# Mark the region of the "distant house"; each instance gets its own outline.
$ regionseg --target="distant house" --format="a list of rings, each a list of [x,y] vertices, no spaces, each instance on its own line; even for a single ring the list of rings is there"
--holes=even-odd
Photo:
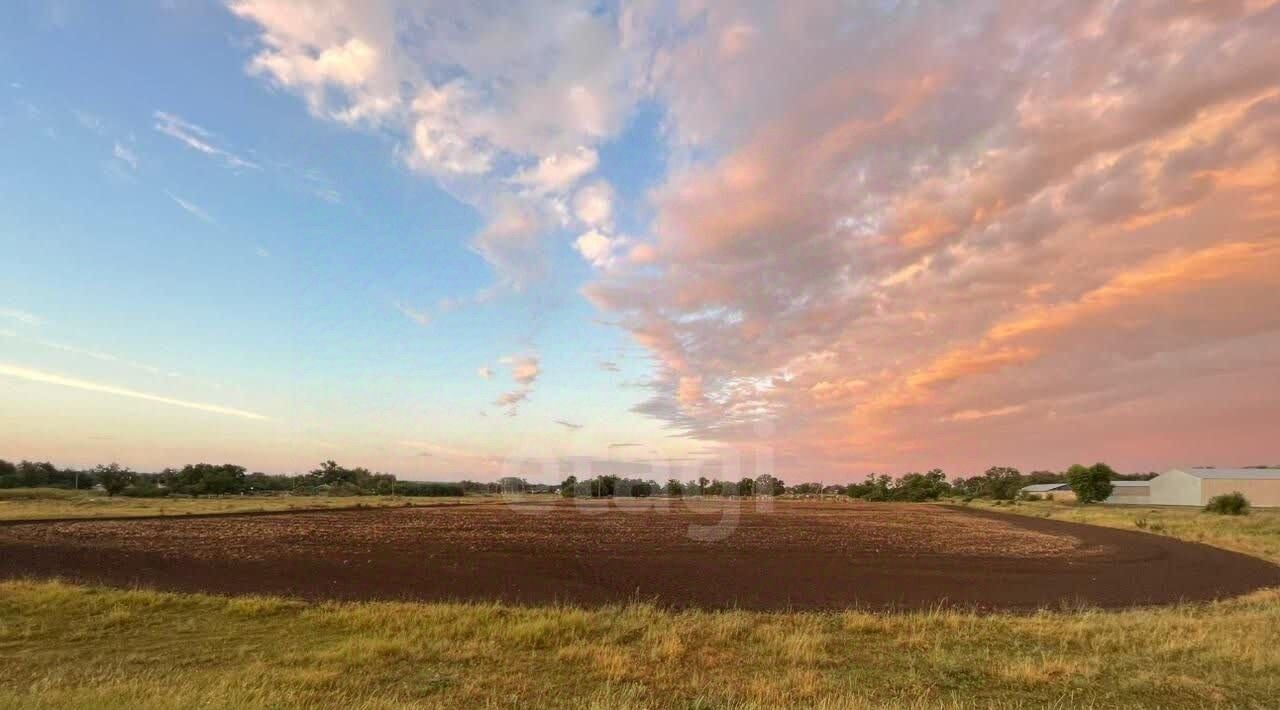
[[[1154,505],[1204,506],[1214,496],[1237,492],[1243,494],[1254,507],[1280,507],[1280,469],[1236,468],[1191,468],[1172,469],[1151,480],[1148,503]]]
[[[1111,480],[1113,488],[1111,495],[1102,502],[1106,504],[1119,504],[1140,505],[1149,503],[1151,481]]]
[[[1029,485],[1022,488],[1020,492],[1023,497],[1034,495],[1058,501],[1072,501],[1076,500],[1076,496],[1068,484],[1064,483],[1050,483]]]

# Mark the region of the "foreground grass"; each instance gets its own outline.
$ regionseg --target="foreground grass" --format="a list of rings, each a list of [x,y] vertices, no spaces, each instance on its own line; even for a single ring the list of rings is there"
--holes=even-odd
[[[1025,616],[980,616],[956,612],[883,615],[864,613],[774,614],[739,612],[667,612],[643,604],[593,610],[475,605],[369,603],[316,605],[276,599],[218,597],[93,589],[53,583],[9,582],[0,585],[0,707],[47,708],[345,707],[358,708],[439,707],[773,708],[778,707],[1177,707],[1223,704],[1239,707],[1272,707],[1280,692],[1280,590],[1266,591],[1228,602],[1116,613],[1086,611]]]
[[[1195,508],[1174,508],[1170,507],[1082,505],[1049,501],[1020,502],[1010,505],[994,505],[990,502],[975,500],[968,506],[1011,513],[1162,534],[1245,553],[1280,563],[1280,509],[1254,509],[1247,516],[1229,516],[1207,513]]]
[[[196,498],[145,498],[111,497],[93,492],[56,489],[0,489],[0,520],[32,520],[58,518],[136,517],[163,515],[225,514],[243,512],[304,510],[417,505],[434,505],[483,502],[491,499],[483,497],[452,498],[385,496],[301,496],[279,495],[212,497]]]
[[[481,604],[310,603],[268,598],[227,598],[80,587],[53,582],[6,582],[0,590],[0,708],[451,707],[697,708],[1148,707],[1274,707],[1280,691],[1280,588],[1229,601],[1117,612],[1086,610],[986,616],[950,611],[900,614],[842,613],[669,612],[642,604],[600,609],[522,608]],[[1177,510],[1078,508],[1042,503],[999,507],[1003,511],[1134,528],[1136,518],[1159,523],[1162,532],[1276,558],[1277,517],[1267,512],[1236,520]]]

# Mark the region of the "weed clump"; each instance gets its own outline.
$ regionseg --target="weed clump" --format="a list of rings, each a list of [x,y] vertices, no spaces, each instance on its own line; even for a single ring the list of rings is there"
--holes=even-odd
[[[1248,513],[1250,505],[1247,499],[1240,492],[1234,492],[1227,494],[1214,496],[1205,507],[1204,511],[1222,515],[1244,515]]]

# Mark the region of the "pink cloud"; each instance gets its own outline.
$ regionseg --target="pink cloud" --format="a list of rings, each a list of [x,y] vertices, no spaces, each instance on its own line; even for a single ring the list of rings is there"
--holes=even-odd
[[[669,106],[673,142],[714,157],[682,163],[653,194],[655,245],[599,277],[583,291],[596,306],[612,313],[659,362],[651,398],[637,408],[696,436],[737,445],[761,442],[760,422],[773,426],[765,440],[791,465],[858,472],[872,466],[980,465],[1015,460],[1042,467],[1113,454],[1121,466],[1170,463],[1207,447],[1159,437],[1160,426],[1222,428],[1207,412],[1232,402],[1280,417],[1251,391],[1213,391],[1204,383],[1275,370],[1256,350],[1280,337],[1280,204],[1280,56],[1273,47],[1280,25],[1275,3],[1165,1],[1137,7],[1096,1],[1013,5],[975,1],[888,14],[865,8],[855,23],[841,4],[809,3],[781,15],[717,3],[700,7],[655,62],[655,91]],[[1267,434],[1253,425],[1255,438],[1234,453],[1265,456]],[[1154,402],[1186,409],[1145,419],[1133,413]],[[1060,427],[1082,432],[1072,450]],[[1134,448],[1130,440],[1161,441],[1161,447]]]

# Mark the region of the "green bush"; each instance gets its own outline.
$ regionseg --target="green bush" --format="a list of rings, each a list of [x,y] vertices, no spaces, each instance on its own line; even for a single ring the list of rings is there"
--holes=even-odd
[[[1116,476],[1116,472],[1104,463],[1098,463],[1088,468],[1078,464],[1070,467],[1066,474],[1070,486],[1076,496],[1077,501],[1082,504],[1086,504],[1104,501],[1113,493],[1113,486],[1111,482]]]
[[[1243,515],[1248,513],[1250,503],[1239,491],[1213,497],[1205,507],[1206,512],[1224,515]]]

